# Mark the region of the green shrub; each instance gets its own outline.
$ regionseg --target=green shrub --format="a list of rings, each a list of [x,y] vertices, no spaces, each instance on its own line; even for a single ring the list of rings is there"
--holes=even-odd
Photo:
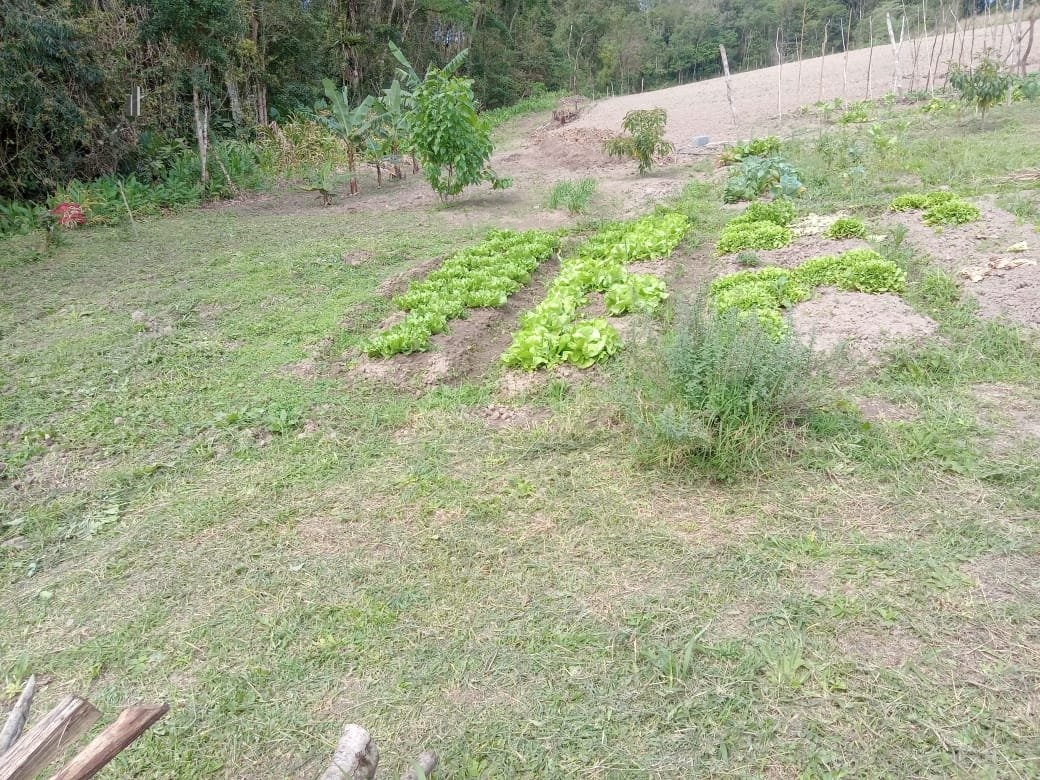
[[[740,266],[746,268],[753,268],[761,265],[761,260],[755,251],[743,250],[738,253],[734,261]]]
[[[628,112],[623,119],[622,126],[627,135],[621,135],[604,141],[603,148],[612,157],[624,157],[637,161],[639,174],[645,173],[649,171],[656,158],[670,154],[674,148],[672,144],[664,139],[664,130],[667,119],[666,110],[659,108],[647,110],[636,110]]]
[[[825,235],[829,238],[837,240],[852,238],[858,238],[865,239],[867,235],[867,230],[865,225],[861,220],[853,218],[840,218],[830,225],[827,230]]]
[[[747,249],[755,249],[766,250],[779,248],[789,245],[793,239],[793,232],[788,228],[769,221],[744,222],[738,221],[732,221],[724,227],[715,250],[720,256]]]
[[[961,101],[975,106],[983,117],[989,109],[998,105],[1006,99],[1015,83],[1015,78],[1006,65],[994,56],[992,51],[987,49],[972,68],[965,68],[955,64],[950,67],[948,79],[950,84],[959,94]]]
[[[549,209],[557,209],[562,205],[572,214],[578,214],[583,212],[597,187],[597,181],[592,178],[587,178],[577,181],[570,181],[558,182],[551,191],[547,204]]]
[[[799,195],[805,190],[798,173],[786,160],[778,156],[766,157],[752,156],[743,159],[738,168],[732,171],[724,187],[723,200],[728,203],[753,200],[764,194],[770,194],[774,197],[794,197]]]
[[[700,307],[680,317],[674,331],[664,336],[661,350],[647,350],[629,364],[623,407],[641,440],[648,459],[666,466],[702,469],[716,479],[727,480],[766,467],[770,458],[784,451],[785,431],[804,418],[807,411],[821,402],[822,376],[811,350],[793,339],[775,340],[759,319],[733,310],[722,312]],[[645,355],[661,355],[656,361]]]

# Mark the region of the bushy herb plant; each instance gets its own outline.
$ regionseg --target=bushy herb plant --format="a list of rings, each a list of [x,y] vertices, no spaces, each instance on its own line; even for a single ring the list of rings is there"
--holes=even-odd
[[[781,442],[787,430],[822,400],[823,375],[811,350],[794,339],[776,340],[764,322],[735,310],[721,311],[701,305],[680,316],[673,331],[665,335],[660,349],[643,352],[638,364],[633,361],[627,374],[623,407],[644,444],[647,459],[672,467],[697,468],[720,480],[730,480],[743,473],[757,471],[767,463],[770,453],[782,452]],[[646,354],[661,356],[658,360],[644,358]]]
[[[570,214],[579,214],[584,211],[597,187],[597,181],[593,178],[587,178],[576,181],[565,181],[555,184],[549,196],[547,204],[549,209],[557,209],[562,205]]]
[[[751,140],[744,143],[735,145],[723,151],[719,158],[719,164],[723,166],[733,165],[749,157],[766,157],[775,156],[780,153],[781,145],[779,138],[772,136]]]
[[[725,184],[723,195],[724,201],[728,203],[753,200],[764,194],[769,194],[775,197],[794,197],[800,195],[805,189],[798,173],[786,160],[778,156],[763,157],[751,156],[743,159],[737,168],[733,170]]]

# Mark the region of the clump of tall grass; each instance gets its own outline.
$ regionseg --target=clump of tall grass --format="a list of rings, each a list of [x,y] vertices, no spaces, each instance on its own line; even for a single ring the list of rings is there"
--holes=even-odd
[[[597,187],[597,181],[591,177],[575,181],[562,181],[554,185],[547,202],[548,208],[555,210],[563,206],[572,214],[578,214],[584,211]]]

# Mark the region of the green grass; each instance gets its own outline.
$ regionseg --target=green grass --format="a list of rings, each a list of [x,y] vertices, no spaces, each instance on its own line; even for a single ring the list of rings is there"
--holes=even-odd
[[[113,778],[314,777],[325,768],[344,722],[362,722],[376,737],[391,775],[427,746],[440,752],[445,777],[1016,777],[1035,777],[1037,669],[1040,444],[1015,430],[1014,405],[985,401],[979,387],[994,387],[1036,410],[1040,368],[1035,341],[1006,325],[980,322],[953,280],[893,237],[879,249],[908,272],[907,301],[940,323],[938,336],[895,351],[878,367],[850,366],[851,378],[784,430],[766,468],[722,486],[695,470],[647,466],[617,403],[622,365],[536,384],[515,396],[500,391],[498,366],[453,385],[394,390],[349,371],[350,356],[392,308],[376,287],[391,275],[480,240],[489,224],[457,224],[449,211],[393,212],[372,216],[313,211],[285,216],[214,209],[140,222],[138,237],[114,227],[74,233],[42,260],[12,251],[0,263],[0,448],[0,699],[9,702],[29,670],[49,680],[33,709],[39,715],[69,691],[86,695],[110,717],[127,702],[168,700],[171,714],[114,762]],[[905,134],[907,151],[859,188],[811,184],[800,210],[884,208],[907,169],[952,170],[950,148],[961,148],[962,193],[1017,191],[1001,177],[1024,164],[1034,108],[1023,104],[982,128],[931,115]],[[687,273],[710,263],[724,217],[717,188],[689,186],[679,205],[696,223],[681,253]],[[529,425],[489,427],[480,415],[490,403],[525,414]],[[856,408],[860,398],[908,409],[903,419],[868,419]],[[821,170],[808,146],[798,169]],[[369,260],[352,267],[340,255],[364,251]],[[693,294],[677,282],[672,294],[680,304]],[[925,147],[924,128],[945,140]]]

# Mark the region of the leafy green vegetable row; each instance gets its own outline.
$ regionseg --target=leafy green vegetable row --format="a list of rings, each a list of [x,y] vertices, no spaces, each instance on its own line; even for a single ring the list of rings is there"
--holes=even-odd
[[[892,201],[890,208],[895,211],[923,210],[922,219],[925,224],[930,226],[953,225],[963,224],[977,220],[981,216],[978,208],[949,191],[934,191],[927,194],[910,193],[899,196]]]
[[[723,229],[716,247],[717,254],[722,255],[746,249],[775,249],[789,245],[793,238],[793,233],[789,227],[796,214],[794,206],[787,199],[777,199],[767,203],[756,202],[749,205],[743,213],[729,221]]]
[[[460,251],[447,259],[424,279],[411,284],[405,293],[392,299],[395,305],[407,313],[404,319],[371,338],[363,348],[370,357],[387,357],[397,354],[424,351],[429,348],[430,336],[445,331],[449,320],[463,317],[467,309],[503,306],[510,295],[529,282],[532,272],[553,254],[559,243],[558,235],[535,230],[518,233],[504,230],[492,230],[481,244]]]
[[[710,287],[711,303],[717,311],[735,310],[746,316],[755,317],[766,331],[778,342],[786,333],[787,327],[780,311],[811,298],[813,289],[820,286],[834,286],[842,290],[872,293],[901,292],[907,287],[905,273],[893,262],[868,249],[852,249],[837,256],[829,255],[810,259],[793,269],[770,267],[757,270],[736,272],[715,280]]]
[[[606,311],[615,316],[634,311],[648,311],[656,307],[667,295],[665,283],[653,275],[632,273],[623,268],[627,263],[668,256],[682,239],[689,226],[689,220],[681,214],[666,213],[604,228],[584,243],[574,255],[563,260],[559,274],[550,286],[544,300],[534,309],[524,315],[511,345],[501,358],[507,366],[534,370],[567,362],[585,368],[614,354],[621,347],[617,331],[603,317],[577,321],[577,314],[591,292],[603,292]]]

